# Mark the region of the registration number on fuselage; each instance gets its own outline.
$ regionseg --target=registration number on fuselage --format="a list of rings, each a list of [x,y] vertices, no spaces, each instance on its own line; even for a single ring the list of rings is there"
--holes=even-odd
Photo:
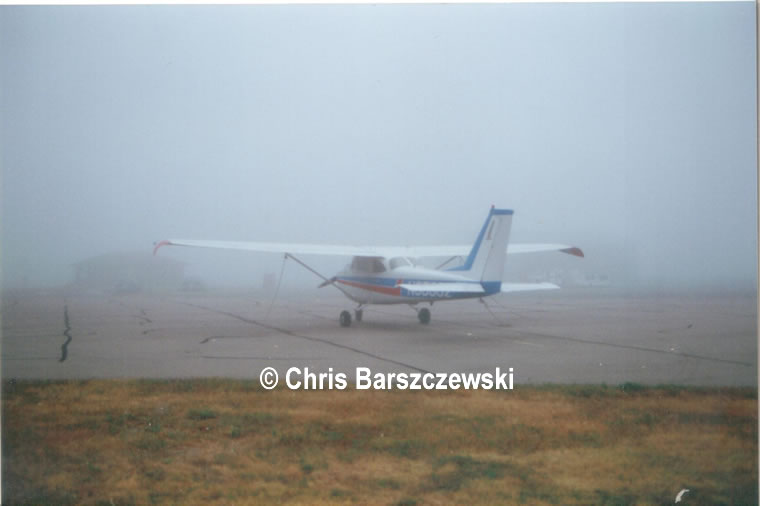
[[[451,296],[450,292],[446,291],[422,290],[424,291],[407,291],[401,295],[404,295],[413,297],[428,298],[450,298]]]

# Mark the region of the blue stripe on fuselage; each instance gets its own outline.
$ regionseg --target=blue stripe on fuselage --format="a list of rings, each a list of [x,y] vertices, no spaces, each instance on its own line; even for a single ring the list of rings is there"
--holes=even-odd
[[[455,282],[458,283],[470,283],[474,285],[480,285],[483,289],[485,293],[477,292],[472,292],[458,293],[451,299],[458,298],[464,298],[481,296],[489,296],[501,292],[502,281],[494,281],[484,282],[463,280],[459,281],[444,280],[402,279],[402,283],[407,284],[442,284]],[[397,287],[399,279],[391,278],[370,277],[348,276],[342,276],[337,278],[337,281],[343,280],[352,282],[385,287]],[[413,293],[403,287],[399,295],[409,297],[416,297]]]
[[[348,276],[338,276],[335,280],[343,280],[367,284],[374,284],[380,286],[388,286],[393,287],[397,285],[400,279],[402,283],[413,284],[455,283],[469,283],[480,284],[480,282],[476,280],[462,280],[458,279],[454,280],[440,280],[418,279],[396,278],[374,277]]]

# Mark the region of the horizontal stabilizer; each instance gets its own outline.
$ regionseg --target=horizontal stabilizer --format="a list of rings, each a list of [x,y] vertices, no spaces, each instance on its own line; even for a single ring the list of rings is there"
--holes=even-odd
[[[501,288],[501,293],[507,293],[527,291],[548,290],[552,290],[561,288],[557,285],[552,283],[545,282],[543,283],[502,283]]]
[[[400,248],[377,248],[381,250],[388,249],[393,250],[393,253],[399,256],[418,257],[466,257],[470,251],[472,247],[467,245],[449,245],[445,246],[423,246]],[[506,249],[508,255],[517,254],[556,251],[580,257],[584,257],[583,251],[579,248],[571,245],[548,243],[510,243]]]
[[[580,257],[584,257],[584,253],[580,248],[561,244],[549,244],[539,243],[535,244],[529,243],[525,243],[521,244],[510,244],[507,249],[507,254],[533,253],[537,252],[556,251]]]

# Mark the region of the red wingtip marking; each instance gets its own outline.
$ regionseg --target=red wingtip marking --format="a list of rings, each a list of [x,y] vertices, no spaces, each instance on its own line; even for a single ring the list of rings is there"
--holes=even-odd
[[[572,247],[570,248],[562,249],[561,252],[562,252],[576,256],[580,257],[584,257],[585,256],[583,252],[580,248],[576,247]]]
[[[165,245],[169,245],[171,244],[170,241],[167,240],[163,240],[156,244],[156,245],[153,251],[153,255],[155,256],[159,248]]]

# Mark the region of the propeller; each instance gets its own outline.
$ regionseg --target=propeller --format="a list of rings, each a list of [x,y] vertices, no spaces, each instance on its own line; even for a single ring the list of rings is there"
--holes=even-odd
[[[328,285],[333,284],[334,284],[337,279],[337,276],[335,276],[331,277],[333,278],[327,279],[319,285],[318,284],[318,288],[322,288]]]

